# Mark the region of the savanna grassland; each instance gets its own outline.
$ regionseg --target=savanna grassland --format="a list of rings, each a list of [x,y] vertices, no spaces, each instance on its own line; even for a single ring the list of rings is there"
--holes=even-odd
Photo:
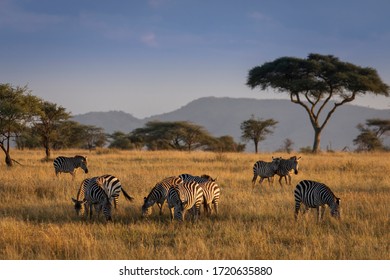
[[[262,187],[257,183],[254,191],[251,184],[253,163],[259,160],[270,160],[272,156],[290,156],[286,154],[223,154],[203,152],[161,152],[100,150],[88,153],[84,151],[67,151],[57,152],[52,156],[82,154],[88,156],[89,173],[78,172],[74,181],[69,174],[62,174],[56,179],[52,162],[41,161],[43,151],[12,151],[12,157],[22,164],[9,168],[1,164],[0,196],[1,200],[0,217],[0,259],[7,260],[55,260],[138,259],[142,260],[163,259],[201,259],[240,260],[255,259],[288,260],[361,259],[366,260],[377,259],[390,260],[390,175],[390,154],[329,153],[317,155],[301,155],[299,175],[292,175],[292,185],[280,187],[277,181],[271,186],[265,181]],[[208,218],[203,215],[196,224],[189,221],[183,223],[171,222],[166,204],[162,218],[158,214],[158,209],[155,205],[151,217],[147,220],[141,219],[141,206],[144,198],[155,184],[163,178],[188,172],[195,175],[208,174],[214,177],[218,176],[218,182],[222,189],[219,215]],[[132,203],[120,196],[118,209],[113,212],[113,223],[106,223],[102,216],[91,222],[75,215],[71,198],[75,197],[80,183],[84,178],[107,174],[118,176],[124,188],[135,199]],[[297,183],[303,179],[317,180],[327,184],[341,200],[341,222],[332,218],[327,208],[323,222],[317,223],[314,209],[294,222],[294,202],[293,191]]]

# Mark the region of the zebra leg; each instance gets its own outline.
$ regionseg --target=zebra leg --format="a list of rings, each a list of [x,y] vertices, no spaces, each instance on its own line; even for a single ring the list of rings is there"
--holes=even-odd
[[[297,201],[296,200],[295,207],[295,211],[294,216],[296,221],[297,220],[299,211],[300,210],[301,202]]]
[[[254,176],[252,180],[252,186],[254,189],[256,181],[257,177],[257,174],[254,174]]]
[[[157,203],[159,202],[156,203],[159,208],[159,214],[161,217],[162,213],[162,208],[164,203]]]
[[[284,176],[279,176],[279,183],[282,188],[282,184],[281,181],[283,177]]]
[[[289,174],[287,175],[289,180],[288,181],[289,181],[288,184],[289,185],[291,185],[291,175]],[[287,177],[285,177],[286,183],[287,184]]]
[[[215,214],[218,215],[218,202],[216,201],[213,202],[214,210]]]
[[[323,219],[325,210],[325,206],[320,206],[321,209],[319,210],[321,210],[319,216],[319,221],[321,221]]]
[[[119,202],[119,196],[116,196],[114,199],[114,208],[117,209],[117,206]]]

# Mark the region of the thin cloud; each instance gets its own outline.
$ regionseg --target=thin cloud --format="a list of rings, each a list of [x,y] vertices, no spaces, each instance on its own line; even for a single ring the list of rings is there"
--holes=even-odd
[[[0,1],[0,28],[10,28],[25,32],[31,32],[39,30],[57,24],[59,24],[66,21],[66,17],[62,16],[41,13],[37,13],[26,11],[21,9],[15,5],[10,1]]]
[[[147,33],[141,36],[141,42],[150,47],[154,47],[158,46],[158,45],[155,33],[151,32],[149,33]]]

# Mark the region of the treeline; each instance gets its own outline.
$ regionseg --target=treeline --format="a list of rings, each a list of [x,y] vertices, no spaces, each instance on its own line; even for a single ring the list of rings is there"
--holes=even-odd
[[[130,133],[116,132],[110,135],[105,133],[103,128],[89,125],[84,125],[71,120],[71,115],[65,108],[54,103],[49,102],[31,94],[30,90],[26,87],[15,87],[10,84],[0,84],[0,149],[4,152],[6,166],[12,166],[14,162],[10,153],[14,141],[17,149],[32,148],[44,148],[46,160],[50,159],[52,149],[80,148],[91,149],[98,147],[107,147],[121,149],[137,149],[160,150],[170,149],[191,151],[197,149],[226,152],[230,151],[239,152],[245,150],[245,144],[236,143],[232,137],[228,135],[219,137],[214,137],[201,126],[188,122],[161,122],[155,121],[147,123],[145,127],[136,129]]]

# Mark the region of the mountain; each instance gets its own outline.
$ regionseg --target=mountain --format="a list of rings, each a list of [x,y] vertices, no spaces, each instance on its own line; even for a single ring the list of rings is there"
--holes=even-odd
[[[169,121],[190,121],[204,127],[214,136],[230,135],[234,137],[236,141],[240,141],[241,132],[240,127],[241,122],[248,119],[253,115],[257,118],[266,119],[272,118],[278,122],[272,134],[259,144],[260,151],[272,151],[280,148],[287,137],[294,142],[293,148],[297,150],[302,147],[311,146],[313,142],[314,132],[306,112],[302,107],[292,103],[288,100],[264,100],[245,98],[228,98],[204,97],[193,101],[186,105],[174,111],[142,119],[138,119],[127,113],[115,111],[105,112],[96,112],[73,116],[74,120],[84,124],[93,125],[104,128],[108,134],[117,131],[129,132],[138,127],[142,127],[147,122],[152,120]],[[360,123],[365,123],[366,119],[375,118],[389,119],[390,115],[390,110],[382,110],[352,105],[343,105],[336,111],[322,133],[321,144],[322,149],[330,148],[338,151],[346,147],[353,148],[353,140],[360,133],[356,126]],[[247,148],[253,151],[253,145],[248,142]]]

